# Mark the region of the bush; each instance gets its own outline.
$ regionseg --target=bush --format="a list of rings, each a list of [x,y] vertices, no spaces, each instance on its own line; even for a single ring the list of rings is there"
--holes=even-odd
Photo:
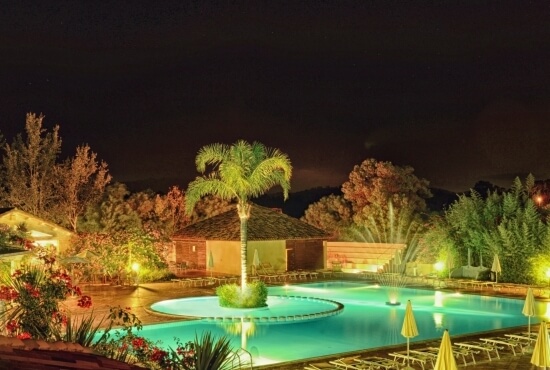
[[[215,290],[219,298],[219,303],[221,307],[236,308],[252,308],[267,307],[267,298],[268,292],[267,288],[262,281],[249,283],[244,291],[241,290],[240,286],[233,284],[222,285]]]
[[[35,339],[50,340],[60,331],[59,327],[66,325],[67,317],[59,306],[59,302],[64,300],[71,295],[79,297],[78,302],[78,307],[87,308],[91,306],[91,298],[81,294],[80,288],[72,284],[71,277],[63,270],[55,267],[55,258],[50,256],[48,252],[37,247],[35,251],[42,264],[31,265],[16,271],[10,275],[5,273],[0,276],[0,300],[8,309],[0,313],[0,328],[6,328],[8,335],[18,337],[22,339],[31,338]]]

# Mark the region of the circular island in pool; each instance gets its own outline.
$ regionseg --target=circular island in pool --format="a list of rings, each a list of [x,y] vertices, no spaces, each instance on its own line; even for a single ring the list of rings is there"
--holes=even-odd
[[[338,302],[330,300],[310,297],[292,296],[268,296],[266,307],[247,309],[240,309],[221,307],[217,296],[211,297],[197,297],[166,300],[154,303],[149,308],[152,313],[189,318],[207,321],[228,322],[233,322],[278,323],[290,323],[318,319],[340,314],[344,310],[344,305]]]

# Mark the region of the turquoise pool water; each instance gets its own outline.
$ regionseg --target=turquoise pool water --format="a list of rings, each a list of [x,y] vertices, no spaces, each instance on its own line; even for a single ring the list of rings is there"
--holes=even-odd
[[[407,300],[411,300],[419,334],[411,342],[440,338],[446,328],[451,336],[526,325],[529,319],[522,314],[524,300],[461,294],[441,291],[401,288],[398,292],[400,306],[390,306],[386,304],[390,288],[351,282],[322,282],[269,288],[269,295],[286,295],[322,298],[342,303],[344,307],[342,314],[302,322],[278,324],[244,323],[249,335],[240,334],[241,323],[189,321],[144,326],[140,334],[155,341],[159,340],[167,346],[173,345],[175,336],[183,341],[192,340],[195,335],[210,330],[215,336],[228,335],[234,348],[243,347],[252,354],[255,365],[283,362],[384,346],[406,343],[406,339],[400,335]],[[547,310],[546,303],[537,302],[537,312],[539,316],[531,319],[531,323],[538,323]],[[203,311],[208,312],[208,306]]]

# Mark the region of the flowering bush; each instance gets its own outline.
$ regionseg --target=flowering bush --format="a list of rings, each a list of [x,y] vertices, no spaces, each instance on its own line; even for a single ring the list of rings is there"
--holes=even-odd
[[[76,343],[94,348],[97,352],[110,358],[132,364],[139,364],[149,369],[160,370],[204,370],[229,369],[231,352],[228,338],[215,339],[207,332],[201,337],[183,344],[176,339],[177,349],[163,349],[160,345],[138,335],[137,332],[143,328],[141,322],[128,308],[112,307],[109,314],[97,321],[92,312],[87,316],[74,320],[59,309],[59,303],[70,295],[78,297],[77,306],[87,309],[93,305],[90,297],[82,294],[80,289],[72,284],[70,276],[63,270],[55,267],[55,258],[45,250],[37,249],[36,253],[42,264],[28,266],[11,274],[6,274],[0,278],[0,300],[8,309],[0,313],[0,327],[5,329],[8,335],[23,339],[61,340]]]
[[[20,337],[49,340],[53,337],[55,326],[66,325],[66,316],[59,308],[59,301],[65,300],[69,295],[79,296],[78,306],[88,308],[91,304],[91,298],[82,294],[78,287],[72,285],[70,276],[66,272],[55,267],[55,258],[45,250],[40,249],[36,251],[38,257],[43,263],[39,265],[32,265],[20,270],[16,270],[12,275],[6,274],[0,278],[0,299],[8,309],[0,315],[0,325],[6,328],[8,335]]]

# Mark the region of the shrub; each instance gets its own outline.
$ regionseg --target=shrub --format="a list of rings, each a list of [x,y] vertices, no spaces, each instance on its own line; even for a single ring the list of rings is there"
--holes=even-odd
[[[236,308],[258,308],[267,306],[267,300],[268,290],[264,283],[260,281],[249,283],[244,291],[241,290],[240,286],[233,284],[222,285],[215,290],[219,298],[219,303],[221,307]]]
[[[21,338],[30,338],[48,340],[52,339],[66,323],[67,317],[59,308],[59,302],[66,299],[70,295],[79,296],[78,306],[85,308],[91,307],[91,300],[89,296],[82,295],[80,289],[72,284],[70,276],[63,270],[55,267],[55,258],[37,247],[36,253],[43,264],[31,265],[10,275],[5,273],[0,280],[0,299],[8,309],[0,315],[0,324],[7,329],[9,335]]]

